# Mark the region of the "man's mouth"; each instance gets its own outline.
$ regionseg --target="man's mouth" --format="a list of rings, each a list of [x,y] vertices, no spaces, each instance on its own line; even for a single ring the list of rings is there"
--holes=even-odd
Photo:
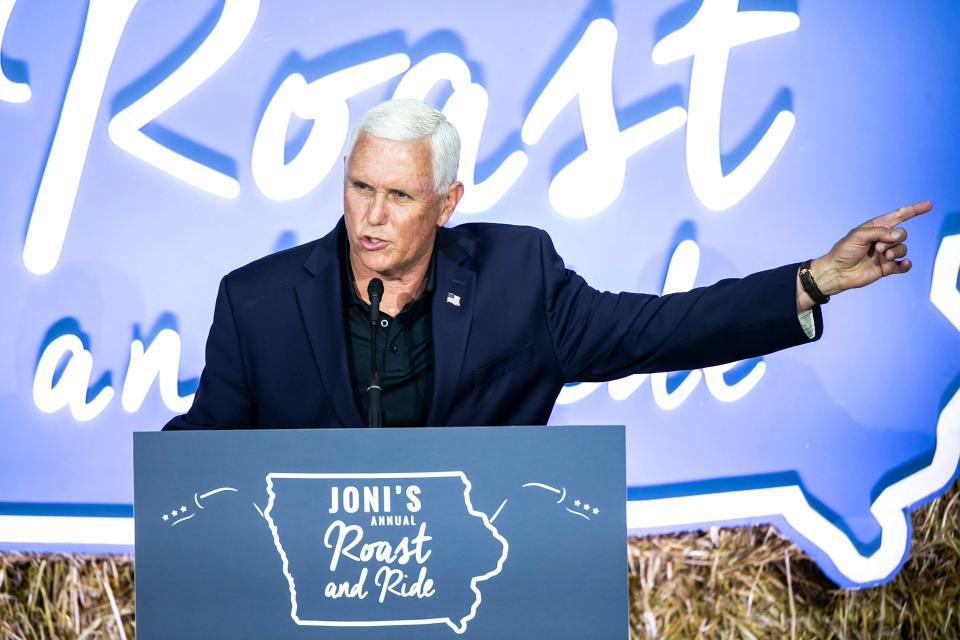
[[[389,243],[385,240],[366,235],[360,237],[361,246],[366,250],[378,250],[384,247]]]

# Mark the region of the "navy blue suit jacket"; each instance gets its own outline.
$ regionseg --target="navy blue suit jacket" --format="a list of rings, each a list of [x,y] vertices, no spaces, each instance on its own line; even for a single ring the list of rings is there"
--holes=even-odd
[[[502,425],[545,424],[564,382],[606,381],[641,372],[684,370],[734,361],[809,342],[797,319],[795,296],[796,264],[672,295],[598,292],[566,267],[545,231],[528,227],[475,223],[438,229],[436,239],[436,290],[431,307],[435,356],[435,388],[428,425]],[[338,253],[342,222],[322,239],[260,259],[227,275],[221,282],[206,350],[206,364],[190,412],[171,420],[164,429],[230,428],[363,427],[350,385]],[[448,293],[459,297],[459,306],[448,302]],[[823,322],[816,308],[817,338]]]

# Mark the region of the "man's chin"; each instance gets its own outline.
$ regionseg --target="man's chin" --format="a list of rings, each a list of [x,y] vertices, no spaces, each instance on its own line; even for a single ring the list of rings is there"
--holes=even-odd
[[[370,259],[361,261],[364,267],[369,273],[368,275],[384,278],[389,278],[394,276],[396,272],[396,266],[392,261],[387,259],[379,260],[368,260]]]

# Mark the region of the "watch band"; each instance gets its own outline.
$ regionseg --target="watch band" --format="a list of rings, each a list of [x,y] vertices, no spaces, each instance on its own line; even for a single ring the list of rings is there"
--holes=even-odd
[[[824,295],[817,285],[810,269],[812,261],[808,259],[800,265],[799,276],[801,284],[804,290],[811,298],[818,305],[826,304],[830,300],[830,296]]]

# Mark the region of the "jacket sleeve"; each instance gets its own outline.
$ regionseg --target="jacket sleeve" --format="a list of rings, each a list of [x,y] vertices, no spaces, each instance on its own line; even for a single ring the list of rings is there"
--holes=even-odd
[[[630,374],[685,370],[722,364],[766,354],[810,341],[798,320],[796,308],[796,263],[738,279],[724,279],[710,286],[662,296],[645,294],[600,292],[590,287],[579,275],[565,268],[546,233],[541,234],[541,252],[545,298],[545,314],[559,364],[566,382],[606,381],[620,378]],[[815,340],[822,334],[822,318],[819,306],[814,309],[816,331]]]
[[[227,276],[221,280],[215,306],[213,322],[207,339],[205,355],[205,365],[192,406],[186,414],[173,418],[163,427],[163,431],[176,430],[247,428],[255,426],[255,409],[249,392],[243,359],[240,337],[230,296]]]

